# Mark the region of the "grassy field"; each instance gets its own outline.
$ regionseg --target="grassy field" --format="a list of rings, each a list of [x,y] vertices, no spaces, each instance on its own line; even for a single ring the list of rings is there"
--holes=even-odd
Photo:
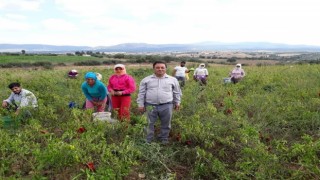
[[[46,55],[19,55],[15,56],[9,55],[0,55],[0,64],[8,63],[12,62],[19,63],[27,63],[42,62],[61,63],[69,63],[82,61],[93,60],[101,60],[101,58],[94,57],[78,56],[74,56],[58,55],[54,56]]]
[[[320,175],[320,142],[319,138],[320,116],[320,65],[270,66],[244,66],[247,75],[243,81],[238,84],[223,84],[222,79],[227,76],[232,66],[209,66],[209,78],[207,87],[200,86],[192,80],[188,81],[183,90],[181,110],[174,112],[169,145],[164,146],[159,143],[146,144],[144,130],[147,123],[145,116],[137,113],[136,93],[132,95],[131,124],[120,123],[114,124],[94,122],[91,117],[92,112],[76,108],[72,109],[68,108],[69,101],[73,101],[80,105],[86,100],[80,89],[84,74],[88,71],[100,72],[103,76],[102,82],[106,83],[113,71],[96,67],[83,67],[79,69],[80,77],[76,79],[67,79],[66,70],[58,68],[42,70],[8,69],[1,69],[0,98],[5,100],[11,91],[6,87],[10,82],[19,81],[23,87],[35,93],[39,102],[39,109],[31,119],[15,128],[4,127],[0,123],[0,179],[138,179],[143,176],[147,179],[317,179]],[[149,67],[141,66],[127,67],[128,73],[134,77],[138,86],[142,78],[152,73],[150,63]],[[4,116],[12,114],[2,109],[0,113]],[[174,67],[170,66],[168,71],[169,75]]]

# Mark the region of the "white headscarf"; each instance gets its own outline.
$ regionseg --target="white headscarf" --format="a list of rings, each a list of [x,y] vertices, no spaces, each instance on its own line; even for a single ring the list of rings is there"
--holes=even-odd
[[[126,74],[126,70],[125,65],[121,64],[117,64],[114,66],[114,70],[115,74],[120,75]],[[115,70],[117,68],[119,68],[117,67],[124,69],[122,71],[118,72]]]
[[[205,64],[203,63],[202,62],[199,66],[199,68],[205,68]]]
[[[236,64],[236,68],[239,69],[243,68],[242,67],[241,64]],[[238,68],[238,66],[239,66],[239,67]]]
[[[101,81],[102,77],[103,76],[99,73],[96,73],[97,79]]]

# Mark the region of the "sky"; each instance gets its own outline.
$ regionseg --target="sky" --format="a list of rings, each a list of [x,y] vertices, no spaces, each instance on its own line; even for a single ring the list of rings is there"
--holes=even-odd
[[[291,44],[320,45],[320,0],[315,0],[0,0],[0,43],[21,44],[75,45],[80,46],[107,46],[125,43],[172,44],[196,43],[209,41],[230,43],[237,42],[267,42]]]

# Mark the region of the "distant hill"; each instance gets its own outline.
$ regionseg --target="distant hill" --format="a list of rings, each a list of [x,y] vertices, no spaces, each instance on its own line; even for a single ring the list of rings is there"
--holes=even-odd
[[[87,50],[91,50],[92,48],[93,47],[85,46],[57,46],[53,45],[37,44],[0,44],[0,52],[21,52],[21,50],[24,50],[28,52],[69,52]]]
[[[80,51],[89,51],[112,52],[170,52],[203,51],[222,51],[226,50],[235,51],[264,51],[305,51],[316,52],[320,51],[320,46],[302,45],[292,45],[276,43],[262,42],[247,42],[233,43],[211,42],[200,42],[202,43],[186,44],[158,44],[136,43],[127,43],[110,46],[100,46],[96,47],[84,46],[60,46],[40,44],[0,44],[0,52],[21,52],[21,50],[25,50],[27,52],[35,52],[60,53]]]

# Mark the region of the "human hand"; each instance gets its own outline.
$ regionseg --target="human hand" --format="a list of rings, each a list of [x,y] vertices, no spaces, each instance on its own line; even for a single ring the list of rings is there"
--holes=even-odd
[[[19,115],[20,109],[17,109],[15,113],[12,115],[16,117]]]
[[[175,104],[174,109],[176,110],[180,110],[180,105],[179,104]]]
[[[138,111],[141,113],[144,113],[145,111],[145,107],[138,107]]]
[[[102,105],[103,103],[103,101],[97,101],[96,104],[98,106]]]
[[[92,102],[94,106],[98,106],[102,104],[102,102],[100,101],[94,101]]]
[[[115,95],[115,91],[113,90],[111,90],[110,93],[113,97]]]
[[[8,106],[8,103],[5,101],[2,102],[2,107],[5,108]]]
[[[115,92],[115,95],[120,96],[123,94],[122,91],[119,91]]]

